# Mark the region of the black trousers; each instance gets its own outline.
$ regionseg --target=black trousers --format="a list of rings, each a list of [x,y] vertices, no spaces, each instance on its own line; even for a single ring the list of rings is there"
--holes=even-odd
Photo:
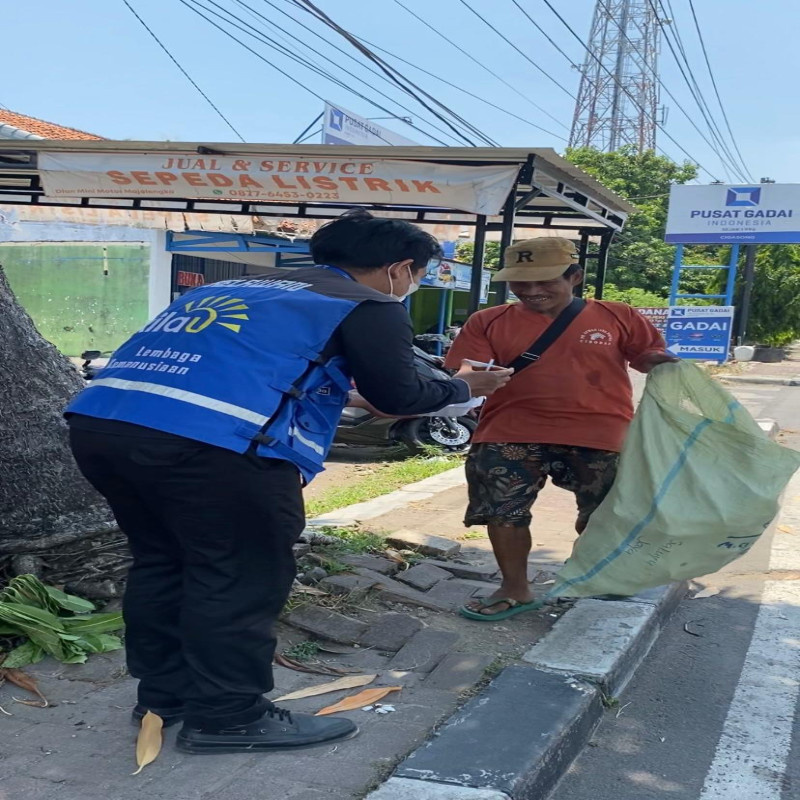
[[[126,624],[126,648],[129,672],[139,680],[138,700],[147,707],[162,708],[185,704],[187,723],[210,730],[248,723],[259,718],[270,705],[263,695],[273,689],[272,664],[276,641],[272,628],[290,592],[296,569],[292,549],[305,525],[300,476],[291,463],[259,458],[251,453],[243,455],[187,439],[161,434],[150,438],[120,422],[121,435],[70,427],[73,453],[81,471],[109,503],[134,555],[122,608]]]

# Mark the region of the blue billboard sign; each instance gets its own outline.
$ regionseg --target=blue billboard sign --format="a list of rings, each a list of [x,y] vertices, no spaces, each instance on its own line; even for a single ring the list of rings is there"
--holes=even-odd
[[[667,350],[679,358],[723,362],[727,360],[730,349],[734,312],[734,306],[671,306],[667,317],[666,332]]]

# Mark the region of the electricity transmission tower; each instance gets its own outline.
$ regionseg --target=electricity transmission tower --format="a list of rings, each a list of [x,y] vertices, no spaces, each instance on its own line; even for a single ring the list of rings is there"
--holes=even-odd
[[[586,58],[581,69],[581,78],[569,142],[570,147],[590,146],[603,151],[614,151],[625,145],[634,145],[639,152],[655,148],[659,100],[657,62],[660,43],[660,29],[654,3],[649,0],[596,0]]]

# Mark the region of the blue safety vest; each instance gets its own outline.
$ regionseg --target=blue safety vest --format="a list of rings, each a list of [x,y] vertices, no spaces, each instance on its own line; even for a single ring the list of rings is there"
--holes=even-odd
[[[290,461],[296,465],[307,481],[321,471],[351,386],[351,374],[343,356],[325,354],[330,340],[340,323],[363,301],[395,302],[392,298],[360,284],[339,269],[315,267],[293,270],[271,270],[255,279],[222,281],[193,290],[178,299],[118,349],[93,382],[70,403],[65,412],[133,423],[243,453],[256,441],[258,455]]]

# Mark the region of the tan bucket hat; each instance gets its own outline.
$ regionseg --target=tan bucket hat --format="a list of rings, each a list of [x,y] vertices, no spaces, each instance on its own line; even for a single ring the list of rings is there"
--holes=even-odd
[[[506,249],[504,256],[504,267],[493,276],[494,281],[508,281],[531,282],[552,280],[561,276],[579,257],[573,242],[562,237],[544,237],[517,242]]]

